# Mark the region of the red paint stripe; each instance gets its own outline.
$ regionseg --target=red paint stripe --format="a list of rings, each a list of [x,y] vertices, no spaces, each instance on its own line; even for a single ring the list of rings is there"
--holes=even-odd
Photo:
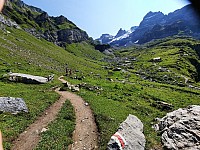
[[[115,134],[113,136],[117,137],[120,142],[122,148],[124,149],[125,148],[125,144],[123,140],[119,135]]]

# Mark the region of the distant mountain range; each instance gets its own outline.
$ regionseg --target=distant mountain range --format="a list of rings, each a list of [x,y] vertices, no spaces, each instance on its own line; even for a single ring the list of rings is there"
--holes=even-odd
[[[143,44],[150,41],[171,36],[190,36],[195,38],[200,39],[200,26],[199,19],[196,14],[191,5],[188,5],[184,7],[166,15],[165,15],[161,12],[151,12],[151,11],[145,15],[139,26],[135,26],[131,28],[131,29],[127,31],[122,29],[119,30],[116,36],[114,36],[107,34],[103,34],[98,40],[103,44],[109,44],[113,46],[127,46],[137,44]]]

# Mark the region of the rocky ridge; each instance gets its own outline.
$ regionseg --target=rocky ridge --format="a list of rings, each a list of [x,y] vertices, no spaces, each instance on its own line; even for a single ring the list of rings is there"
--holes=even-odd
[[[157,39],[159,39],[171,36],[177,36],[181,37],[183,36],[192,37],[198,39],[200,39],[200,33],[199,26],[200,28],[200,23],[197,16],[195,11],[191,5],[188,5],[184,7],[166,15],[161,12],[151,12],[151,11],[145,15],[139,26],[135,28],[128,33],[128,31],[122,36],[125,38],[121,38],[113,41],[115,37],[111,35],[105,34],[101,36],[102,37],[97,40],[99,40],[104,44],[109,44],[113,46],[127,46],[137,44],[143,44],[151,41]],[[124,30],[119,30],[122,31]],[[103,36],[106,35],[108,36]]]
[[[10,27],[14,27],[19,29],[20,27],[16,22],[11,20],[12,19],[6,18],[1,14],[0,15],[0,23],[1,23]]]
[[[21,26],[22,29],[38,38],[43,38],[48,41],[52,42],[57,45],[63,47],[65,47],[67,43],[68,44],[80,42],[84,41],[91,42],[93,42],[92,41],[91,37],[90,39],[87,33],[79,28],[72,22],[65,17],[61,15],[62,16],[55,17],[49,16],[48,13],[47,13],[40,9],[26,4],[23,1],[19,0],[7,0],[6,5],[3,10],[3,15],[4,15],[8,18],[10,18],[11,22],[16,22],[15,26]],[[10,20],[8,23],[8,20],[5,24],[9,26],[10,26]]]

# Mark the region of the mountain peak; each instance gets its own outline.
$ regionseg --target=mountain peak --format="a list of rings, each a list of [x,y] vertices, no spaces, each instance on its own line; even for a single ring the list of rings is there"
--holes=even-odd
[[[157,17],[161,18],[159,17],[164,17],[165,16],[162,12],[158,11],[159,12],[153,12],[151,11],[149,12],[145,15],[143,19],[157,18]]]
[[[158,24],[162,24],[165,23],[165,17],[166,17],[163,13],[159,11],[160,12],[153,12],[151,11],[147,13],[144,17],[142,21],[139,26],[139,28],[150,28],[148,27],[152,28],[154,25]]]
[[[121,27],[120,29],[116,35],[115,38],[117,38],[125,34],[127,31],[122,29]]]
[[[199,18],[196,16],[195,11],[191,6],[192,5],[187,5],[182,8],[170,13],[166,15],[159,11],[157,12],[153,12],[151,11],[146,14],[138,27],[132,27],[130,31],[126,31],[121,28],[113,39],[109,39],[107,43],[112,45],[119,46],[126,46],[131,44],[129,43],[136,44],[142,44],[150,41],[155,39],[159,39],[172,36],[186,36],[193,37],[199,39],[200,39],[200,25]]]

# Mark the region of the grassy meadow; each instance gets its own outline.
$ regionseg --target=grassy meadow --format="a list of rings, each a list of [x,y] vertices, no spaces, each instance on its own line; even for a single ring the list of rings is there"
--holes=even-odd
[[[163,117],[167,112],[190,105],[199,105],[200,93],[199,89],[189,88],[189,84],[195,87],[200,87],[199,80],[200,67],[198,41],[192,39],[180,38],[175,39],[171,38],[155,41],[144,45],[114,50],[115,57],[118,57],[118,61],[112,61],[104,62],[104,57],[108,57],[97,51],[90,45],[85,42],[68,45],[64,49],[42,39],[38,39],[21,30],[10,28],[6,28],[8,32],[0,30],[1,37],[0,38],[0,96],[5,97],[23,97],[29,109],[29,113],[21,113],[17,115],[13,115],[8,113],[0,113],[0,128],[3,133],[4,145],[5,149],[10,149],[13,140],[29,126],[47,108],[60,97],[52,89],[52,87],[63,85],[56,79],[65,73],[65,69],[66,63],[74,72],[72,77],[65,77],[71,84],[87,83],[88,85],[101,87],[104,90],[89,90],[83,87],[78,94],[86,101],[87,101],[93,110],[100,135],[99,145],[101,150],[105,150],[111,135],[115,133],[120,123],[125,120],[129,113],[135,115],[144,123],[144,132],[147,141],[146,145],[146,149],[161,147],[159,134],[152,129],[152,125],[156,123],[154,119],[158,117]],[[71,104],[67,101],[61,110],[56,120],[49,125],[47,132],[43,133],[41,141],[36,149],[66,149],[68,145],[73,142],[71,138],[74,127],[74,113]],[[33,85],[9,82],[4,75],[10,71],[43,76],[47,76],[51,74],[55,74],[55,80],[47,84]],[[158,101],[166,102],[173,105],[172,110],[164,110],[156,105]],[[152,58],[160,57],[163,60],[159,62],[152,62]],[[121,67],[121,71],[112,71],[117,67]],[[76,77],[85,77],[80,79]]]
[[[100,65],[103,63],[96,60],[101,59],[103,55],[100,52],[96,51],[95,60],[92,60],[87,57],[79,57],[67,51],[73,51],[69,48],[66,50],[55,45],[42,39],[38,39],[25,32],[24,31],[12,28],[8,28],[4,31],[0,30],[1,37],[0,38],[0,94],[1,97],[20,97],[24,99],[29,109],[29,113],[22,113],[17,115],[13,115],[8,113],[0,113],[0,129],[2,130],[4,142],[4,149],[11,149],[12,141],[17,138],[18,135],[24,131],[26,127],[30,124],[47,108],[56,101],[60,97],[51,89],[56,86],[60,86],[62,84],[56,79],[61,75],[65,75],[65,69],[66,63],[73,71],[78,70],[85,73],[89,72],[104,73]],[[42,76],[47,76],[51,74],[55,74],[54,81],[47,84],[42,84],[38,85],[34,84],[26,84],[10,82],[4,75],[10,72],[16,72]],[[70,124],[66,124],[66,128],[73,128],[73,123],[68,123]],[[86,43],[80,44],[79,43],[79,47],[83,46],[87,47]],[[69,105],[68,107],[70,108],[73,106]]]

